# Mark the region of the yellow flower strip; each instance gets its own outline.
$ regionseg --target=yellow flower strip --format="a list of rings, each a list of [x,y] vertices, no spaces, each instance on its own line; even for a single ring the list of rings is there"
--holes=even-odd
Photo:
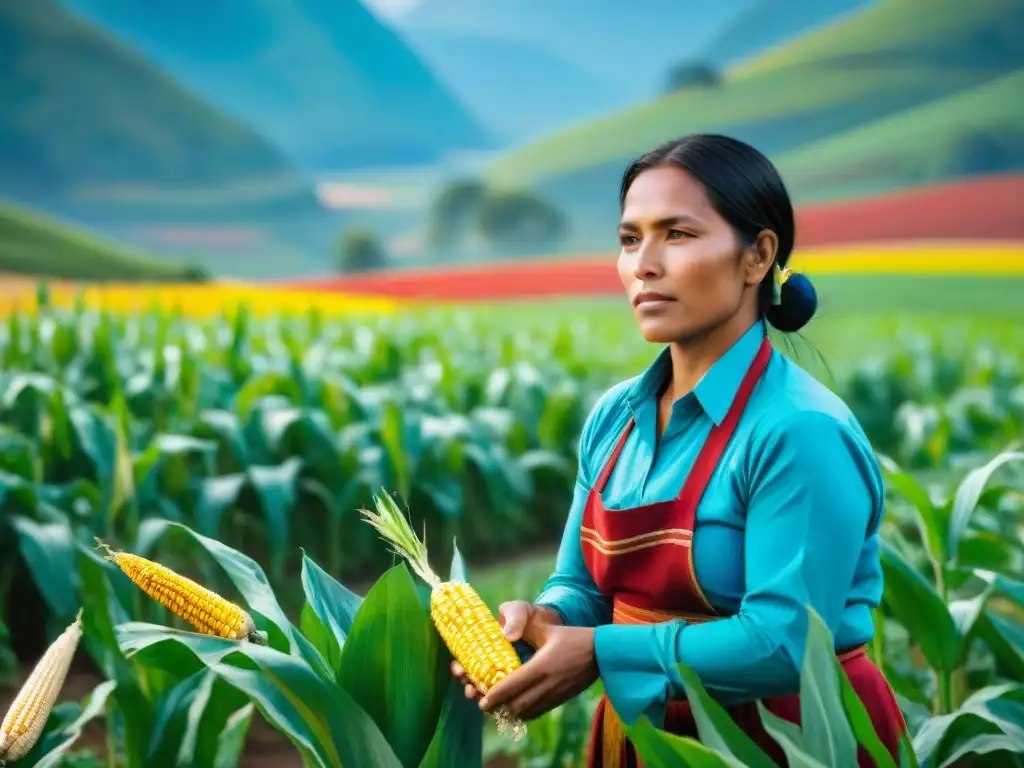
[[[127,314],[142,313],[158,307],[166,311],[179,309],[185,317],[201,319],[214,317],[226,311],[233,313],[243,303],[259,318],[283,314],[302,314],[315,307],[328,316],[346,315],[391,314],[401,303],[390,298],[353,295],[338,292],[298,290],[233,283],[196,284],[87,285],[80,287],[73,284],[50,284],[51,302],[58,307],[71,308],[80,295],[87,307]],[[0,312],[7,313],[17,308],[35,309],[35,284],[27,283],[18,291],[8,291],[0,296]]]
[[[966,241],[943,241],[900,244],[861,244],[842,247],[797,249],[789,265],[794,269],[812,275],[845,274],[871,275],[892,274],[912,274],[994,276],[1000,275],[1024,277],[1024,243],[1009,243]]]

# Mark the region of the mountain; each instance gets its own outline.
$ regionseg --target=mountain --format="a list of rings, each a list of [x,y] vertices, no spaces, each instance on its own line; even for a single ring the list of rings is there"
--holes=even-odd
[[[732,69],[718,86],[688,89],[538,140],[501,156],[488,168],[488,177],[495,182],[518,185],[565,184],[574,176],[580,189],[600,189],[610,200],[616,176],[631,158],[658,143],[689,132],[718,130],[750,142],[774,157],[868,123],[980,85],[1024,65],[1024,50],[1015,33],[1024,21],[1024,4],[1017,0],[979,0],[966,5],[958,0],[883,0],[835,23],[815,30]]]
[[[697,55],[705,42],[710,41],[721,29],[759,0],[720,0],[714,4],[694,0],[572,0],[426,0],[392,22],[413,45],[429,47],[432,35],[456,36],[460,40],[494,41],[499,39],[529,46],[534,51],[541,49],[560,58],[617,97],[619,105],[658,94],[669,68],[680,60]],[[477,60],[477,66],[490,74],[509,59],[488,56],[484,51]],[[562,67],[551,71],[552,80],[562,75]],[[558,103],[545,108],[560,111]]]
[[[337,215],[322,208],[311,185],[274,146],[238,120],[227,116],[110,35],[66,10],[55,0],[0,0],[0,144],[0,194],[37,210],[80,222],[129,245],[172,259],[184,252],[208,265],[211,254],[243,264],[255,263],[287,243],[288,252],[318,250],[326,254],[337,235]]]
[[[245,180],[291,179],[292,173],[287,161],[260,136],[186,91],[158,69],[99,30],[69,15],[53,0],[0,0],[0,104],[0,191],[70,193],[82,186],[145,184],[213,186]]]
[[[303,167],[319,171],[432,161],[449,151],[487,147],[490,140],[466,109],[393,31],[356,0],[176,0],[172,3],[141,3],[136,0],[62,0],[67,5],[116,34],[202,96],[251,125]]]
[[[100,281],[190,281],[203,278],[196,267],[151,258],[79,227],[71,226],[51,217],[41,216],[20,206],[0,203],[0,272],[61,279]]]
[[[454,31],[410,31],[407,36],[424,60],[465,104],[469,105],[495,139],[506,144],[542,135],[576,121],[594,117],[622,104],[622,96],[599,78],[584,71],[559,53],[535,43],[485,34]]]

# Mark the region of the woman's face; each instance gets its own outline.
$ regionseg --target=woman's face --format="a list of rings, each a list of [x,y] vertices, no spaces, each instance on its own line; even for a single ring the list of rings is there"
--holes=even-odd
[[[621,248],[617,269],[645,340],[655,343],[683,342],[705,335],[749,307],[756,311],[757,287],[774,260],[774,233],[762,233],[757,246],[741,255],[742,247],[730,225],[714,210],[701,183],[687,171],[670,164],[647,170],[635,177],[624,202],[619,229]],[[765,254],[765,236],[771,253]]]

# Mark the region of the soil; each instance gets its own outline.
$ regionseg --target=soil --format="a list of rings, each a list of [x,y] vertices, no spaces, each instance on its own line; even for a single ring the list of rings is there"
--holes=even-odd
[[[270,725],[256,712],[251,723],[245,747],[236,768],[304,768],[298,752],[288,739]],[[72,669],[61,692],[60,700],[83,700],[103,679],[93,672]],[[73,748],[74,752],[90,751],[104,761],[107,755],[105,724],[101,718],[88,724]],[[15,684],[0,688],[0,712],[6,712],[24,679],[31,670],[25,668]],[[507,757],[487,761],[486,768],[515,768],[515,762]]]

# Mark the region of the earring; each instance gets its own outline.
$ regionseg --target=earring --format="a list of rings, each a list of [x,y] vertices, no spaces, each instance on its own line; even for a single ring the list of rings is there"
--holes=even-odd
[[[776,263],[773,268],[772,304],[778,307],[782,302],[781,293],[782,287],[792,273],[789,268],[782,268]]]

